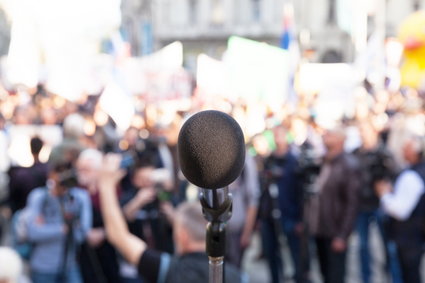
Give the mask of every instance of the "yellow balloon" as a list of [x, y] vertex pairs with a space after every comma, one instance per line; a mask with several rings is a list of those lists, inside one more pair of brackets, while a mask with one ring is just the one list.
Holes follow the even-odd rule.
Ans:
[[420, 87], [425, 81], [425, 11], [418, 11], [408, 16], [404, 22], [400, 26], [398, 36], [404, 47], [404, 60], [400, 70], [401, 74], [401, 85], [416, 88]]

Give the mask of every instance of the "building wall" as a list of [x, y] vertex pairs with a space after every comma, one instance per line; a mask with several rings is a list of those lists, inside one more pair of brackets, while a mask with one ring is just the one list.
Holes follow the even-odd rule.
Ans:
[[[284, 5], [287, 0], [168, 0], [156, 0], [154, 29], [157, 47], [162, 46], [176, 40], [182, 41], [186, 50], [191, 56], [199, 51], [204, 52], [219, 59], [226, 46], [228, 37], [233, 34], [278, 45], [283, 29], [283, 15]], [[336, 26], [328, 26], [327, 22], [328, 10], [328, 0], [298, 0], [294, 2], [295, 31], [306, 30], [310, 31], [311, 44], [318, 54], [317, 58], [328, 49], [337, 49], [347, 51], [351, 50], [350, 41], [346, 33], [341, 31]], [[348, 59], [348, 55], [343, 58]]]
[[7, 19], [6, 15], [2, 9], [0, 9], [0, 56], [6, 55], [8, 51], [10, 42], [10, 24]]
[[[201, 52], [206, 53], [219, 59], [226, 47], [228, 36], [237, 35], [274, 44], [278, 44], [283, 27], [283, 11], [284, 3], [291, 0], [143, 0], [144, 7], [149, 7], [151, 13], [145, 13], [135, 18], [134, 14], [137, 9], [132, 9], [129, 14], [133, 14], [132, 21], [150, 21], [152, 25], [154, 50], [176, 40], [182, 42], [189, 57]], [[396, 35], [399, 24], [414, 10], [415, 4], [420, 8], [425, 7], [425, 0], [357, 0], [292, 0], [294, 7], [295, 31], [302, 33], [305, 40], [301, 43], [301, 48], [311, 48], [317, 51], [314, 60], [320, 61], [325, 53], [332, 49], [340, 53], [343, 61], [352, 62], [356, 54], [355, 45], [362, 41], [366, 41], [368, 34], [362, 33], [360, 22], [366, 24], [365, 11], [369, 11], [369, 31], [374, 29], [373, 20], [373, 14], [382, 10], [373, 8], [375, 3], [385, 3], [385, 31], [387, 35], [392, 36]], [[329, 7], [334, 4], [335, 22], [329, 22]], [[132, 0], [123, 0], [123, 5], [127, 2], [141, 2]], [[191, 57], [188, 61], [195, 61]]]
[[235, 34], [249, 36], [255, 36], [267, 34], [278, 36], [281, 28], [281, 16], [283, 0], [235, 0], [231, 1], [227, 0], [158, 0], [156, 4], [155, 32], [160, 40], [164, 40], [176, 38], [187, 39], [185, 38], [226, 37], [230, 34]]
[[417, 2], [419, 3], [419, 8], [425, 9], [425, 1], [423, 0], [418, 1], [412, 0], [408, 1], [402, 0], [387, 0], [387, 34], [391, 36], [396, 36], [399, 24], [410, 14], [414, 11], [414, 3]]

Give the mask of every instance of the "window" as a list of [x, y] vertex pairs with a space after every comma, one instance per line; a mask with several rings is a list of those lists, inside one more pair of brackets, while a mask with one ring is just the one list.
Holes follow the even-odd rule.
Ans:
[[253, 22], [260, 22], [261, 18], [261, 0], [251, 0], [252, 10], [252, 16]]
[[336, 23], [336, 0], [329, 0], [328, 11], [328, 18], [327, 20], [328, 24], [332, 24]]
[[189, 23], [192, 25], [194, 25], [198, 23], [198, 1], [200, 0], [189, 0]]
[[212, 25], [217, 26], [221, 26], [224, 22], [224, 5], [223, 0], [212, 0], [211, 3], [211, 21]]

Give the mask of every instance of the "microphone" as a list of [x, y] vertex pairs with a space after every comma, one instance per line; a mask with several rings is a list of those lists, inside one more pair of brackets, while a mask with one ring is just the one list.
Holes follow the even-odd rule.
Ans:
[[178, 139], [178, 155], [182, 172], [188, 181], [201, 188], [200, 200], [203, 208], [204, 217], [209, 221], [207, 227], [206, 250], [209, 257], [209, 283], [223, 283], [223, 269], [225, 250], [225, 227], [232, 214], [232, 198], [227, 186], [235, 180], [242, 172], [245, 161], [245, 148], [243, 132], [239, 125], [231, 116], [219, 111], [207, 110], [198, 113], [189, 118], [181, 128]]
[[245, 156], [245, 148], [243, 132], [238, 123], [230, 116], [222, 112], [213, 110], [199, 112], [188, 119], [182, 127], [178, 139], [178, 152], [180, 164], [182, 172], [188, 181], [201, 188], [208, 189], [217, 189], [226, 187], [236, 179], [241, 173], [244, 166]]

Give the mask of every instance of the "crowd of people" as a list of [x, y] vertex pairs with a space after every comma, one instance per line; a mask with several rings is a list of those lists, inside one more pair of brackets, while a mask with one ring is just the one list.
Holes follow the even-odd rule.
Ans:
[[[62, 133], [61, 142], [52, 145], [34, 130], [29, 142], [32, 166], [15, 165], [13, 160], [0, 162], [1, 178], [1, 236], [13, 250], [0, 248], [0, 259], [9, 258], [17, 274], [23, 270], [15, 263], [17, 253], [28, 268], [31, 282], [205, 282], [208, 277], [208, 259], [205, 253], [205, 222], [198, 199], [198, 189], [186, 181], [179, 168], [177, 144], [179, 130], [186, 118], [199, 110], [217, 108], [234, 116], [247, 133], [251, 106], [239, 101], [216, 100], [213, 104], [203, 103], [195, 94], [191, 107], [164, 111], [157, 105], [146, 105], [136, 112], [130, 127], [121, 133], [112, 119], [98, 106], [98, 95], [87, 96], [73, 103], [40, 88], [30, 91], [5, 92], [0, 98], [0, 151], [7, 157], [11, 129], [22, 126], [58, 126]], [[347, 274], [347, 255], [351, 236], [357, 234], [359, 238], [359, 261], [362, 282], [371, 282], [374, 248], [369, 239], [371, 223], [377, 223], [386, 256], [386, 264], [382, 268], [392, 282], [421, 282], [420, 266], [425, 243], [425, 99], [415, 90], [402, 90], [396, 93], [363, 89], [356, 97], [355, 112], [331, 125], [321, 125], [315, 115], [316, 95], [299, 94], [295, 107], [282, 106], [279, 111], [264, 108], [264, 128], [255, 135], [245, 135], [247, 153], [243, 173], [228, 187], [233, 197], [233, 212], [226, 229], [226, 282], [244, 282], [248, 280], [242, 260], [255, 232], [260, 235], [262, 244], [259, 256], [267, 262], [270, 282], [276, 283], [288, 280], [284, 266], [292, 266], [290, 278], [294, 282], [311, 282], [311, 258], [318, 258], [323, 282], [344, 282]], [[14, 277], [7, 263], [0, 265], [0, 282]], [[282, 251], [286, 246], [290, 253], [290, 262], [284, 262]], [[173, 118], [161, 119], [161, 115]]]

